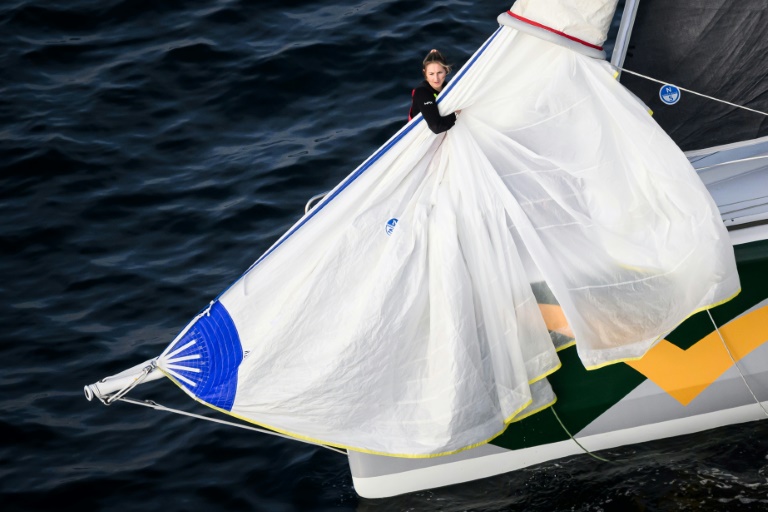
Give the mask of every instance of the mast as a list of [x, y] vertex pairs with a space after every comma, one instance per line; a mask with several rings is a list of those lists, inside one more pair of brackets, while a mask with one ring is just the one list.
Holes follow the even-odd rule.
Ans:
[[619, 69], [623, 66], [626, 55], [631, 34], [640, 0], [627, 0], [625, 4], [619, 29], [611, 59], [611, 64]]

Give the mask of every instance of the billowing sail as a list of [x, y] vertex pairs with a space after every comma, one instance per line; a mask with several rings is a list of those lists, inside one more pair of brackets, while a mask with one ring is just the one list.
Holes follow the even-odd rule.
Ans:
[[[230, 414], [300, 438], [366, 452], [407, 457], [428, 457], [457, 451], [489, 441], [510, 423], [555, 401], [545, 378], [560, 365], [537, 295], [546, 290], [565, 317], [583, 363], [590, 368], [641, 356], [664, 334], [694, 312], [729, 298], [740, 289], [731, 246], [715, 205], [683, 154], [632, 95], [618, 83], [609, 64], [515, 28], [515, 24], [547, 25], [523, 4], [500, 17], [502, 25], [469, 61], [438, 98], [442, 113], [461, 111], [452, 130], [436, 136], [418, 115], [311, 210], [177, 337], [155, 364], [194, 398]], [[586, 4], [613, 9], [615, 1], [559, 1], [563, 4]], [[593, 48], [602, 42], [573, 36], [569, 42]], [[568, 22], [549, 33], [567, 31]]]
[[[761, 111], [768, 111], [768, 95], [766, 91], [766, 75], [768, 71], [768, 13], [766, 0], [746, 0], [727, 2], [714, 2], [699, 0], [642, 0], [632, 32], [624, 65], [626, 69], [693, 91]], [[768, 136], [768, 122], [764, 116], [683, 91], [672, 99], [664, 101], [660, 83], [624, 73], [620, 80], [652, 109], [656, 120], [684, 150], [692, 150]]]

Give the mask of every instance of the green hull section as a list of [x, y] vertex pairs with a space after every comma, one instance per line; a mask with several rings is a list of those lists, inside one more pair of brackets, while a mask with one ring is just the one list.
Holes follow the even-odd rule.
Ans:
[[[648, 378], [625, 363], [618, 363], [588, 372], [578, 358], [576, 348], [572, 346], [559, 352], [562, 368], [548, 378], [559, 400], [553, 407], [560, 419], [571, 434], [575, 435], [625, 397]], [[734, 247], [742, 288], [741, 293], [730, 301], [710, 310], [718, 326], [724, 325], [759, 303], [768, 298], [768, 239]], [[512, 450], [526, 448], [567, 440], [568, 436], [552, 411], [544, 410], [520, 421], [511, 424], [503, 434], [492, 441], [494, 445]], [[714, 331], [709, 315], [704, 311], [692, 316], [665, 338], [679, 348], [686, 350]]]

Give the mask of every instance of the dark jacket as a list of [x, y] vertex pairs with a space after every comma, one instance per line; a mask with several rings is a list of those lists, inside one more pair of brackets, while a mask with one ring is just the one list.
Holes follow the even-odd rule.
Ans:
[[436, 134], [444, 132], [451, 128], [455, 124], [456, 118], [455, 112], [445, 116], [441, 116], [438, 109], [436, 99], [439, 92], [432, 88], [426, 80], [425, 80], [414, 89], [412, 95], [412, 104], [409, 116], [409, 120], [421, 113], [429, 128]]

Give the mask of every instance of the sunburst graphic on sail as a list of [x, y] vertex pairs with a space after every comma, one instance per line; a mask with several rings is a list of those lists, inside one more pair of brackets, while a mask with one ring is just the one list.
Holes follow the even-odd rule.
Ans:
[[236, 394], [238, 369], [243, 357], [243, 353], [236, 327], [226, 309], [218, 302], [214, 302], [157, 358], [157, 366], [189, 393], [200, 400], [218, 408], [230, 411]]

